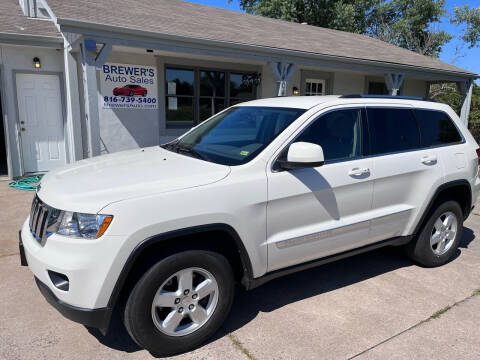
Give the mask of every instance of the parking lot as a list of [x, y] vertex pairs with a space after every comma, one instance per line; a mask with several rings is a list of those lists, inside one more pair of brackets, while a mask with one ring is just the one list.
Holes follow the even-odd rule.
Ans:
[[[480, 209], [474, 211], [465, 224], [461, 246], [454, 260], [442, 267], [431, 269], [419, 267], [408, 260], [398, 248], [386, 248], [278, 279], [252, 291], [238, 293], [232, 312], [226, 323], [212, 340], [195, 351], [175, 357], [181, 359], [382, 359], [480, 359], [480, 351], [480, 241], [475, 238], [480, 231]], [[0, 305], [0, 359], [150, 359], [151, 355], [138, 347], [130, 340], [117, 316], [113, 322], [109, 333], [105, 338], [97, 331], [65, 319], [46, 302], [34, 284], [33, 277], [28, 268], [20, 266], [18, 255], [18, 229], [28, 214], [33, 193], [8, 188], [6, 181], [0, 181]]]

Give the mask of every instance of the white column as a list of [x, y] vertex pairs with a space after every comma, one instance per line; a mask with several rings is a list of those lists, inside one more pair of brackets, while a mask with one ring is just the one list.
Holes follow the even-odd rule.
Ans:
[[463, 81], [459, 83], [459, 88], [461, 95], [462, 93], [463, 98], [460, 116], [461, 121], [467, 126], [468, 126], [468, 120], [470, 111], [472, 94], [473, 88], [473, 83], [472, 79], [468, 79], [470, 80]]
[[84, 39], [81, 44], [83, 84], [84, 91], [86, 124], [88, 149], [87, 150], [88, 157], [100, 155], [100, 134], [99, 119], [98, 96], [95, 61], [96, 51], [96, 43], [88, 39]]
[[386, 74], [385, 75], [385, 82], [387, 89], [390, 93], [391, 95], [396, 96], [402, 85], [404, 80], [404, 74], [398, 73], [388, 73]]
[[289, 63], [285, 61], [279, 62], [272, 62], [271, 65], [273, 73], [276, 79], [279, 84], [279, 87], [277, 96], [286, 96], [286, 91], [287, 83], [291, 78], [294, 72], [296, 65], [292, 63]]
[[106, 42], [97, 55], [97, 44], [95, 40], [86, 38], [82, 41], [81, 46], [84, 90], [86, 126], [87, 129], [88, 157], [96, 156], [101, 154], [99, 114], [97, 76], [96, 71], [97, 67], [101, 67], [107, 59], [112, 49], [112, 45]]
[[70, 157], [71, 162], [82, 159], [83, 155], [81, 124], [78, 81], [77, 68], [77, 61], [75, 57], [71, 52], [70, 46], [66, 40], [64, 43], [64, 66], [65, 76], [66, 98], [66, 116], [68, 144]]

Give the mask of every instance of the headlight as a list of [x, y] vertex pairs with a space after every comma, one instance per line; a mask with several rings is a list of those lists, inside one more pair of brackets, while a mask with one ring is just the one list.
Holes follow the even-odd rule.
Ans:
[[62, 211], [58, 218], [58, 228], [56, 233], [61, 235], [89, 239], [96, 239], [103, 235], [109, 226], [114, 216], [106, 215], [87, 214], [67, 211]]

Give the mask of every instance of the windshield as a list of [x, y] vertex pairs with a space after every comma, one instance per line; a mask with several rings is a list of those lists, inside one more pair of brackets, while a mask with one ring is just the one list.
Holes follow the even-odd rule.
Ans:
[[304, 109], [265, 107], [241, 106], [228, 109], [200, 125], [182, 138], [164, 146], [166, 149], [192, 155], [205, 160], [225, 165], [238, 165], [245, 164], [256, 156], [267, 146], [289, 125], [307, 110]]

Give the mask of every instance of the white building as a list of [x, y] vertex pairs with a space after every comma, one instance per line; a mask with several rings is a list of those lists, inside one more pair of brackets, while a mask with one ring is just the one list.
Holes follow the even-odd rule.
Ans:
[[33, 172], [46, 171], [76, 160], [105, 153], [160, 144], [183, 133], [192, 126], [229, 105], [254, 98], [287, 95], [346, 94], [350, 93], [391, 94], [426, 96], [430, 82], [456, 81], [464, 97], [461, 119], [467, 122], [473, 81], [478, 75], [434, 59], [361, 35], [277, 20], [175, 0], [98, 1], [78, 0], [1, 0], [0, 5], [0, 90], [3, 124], [0, 140], [0, 171], [14, 177]]

